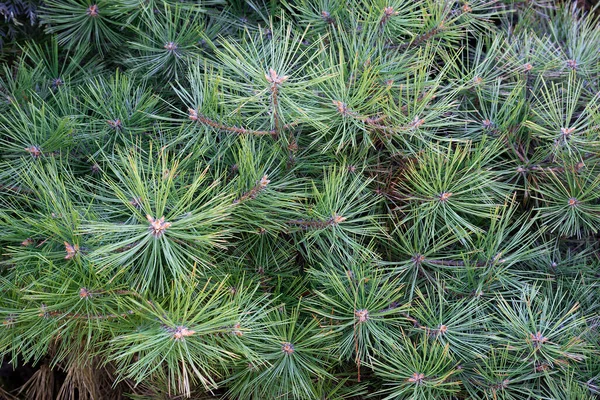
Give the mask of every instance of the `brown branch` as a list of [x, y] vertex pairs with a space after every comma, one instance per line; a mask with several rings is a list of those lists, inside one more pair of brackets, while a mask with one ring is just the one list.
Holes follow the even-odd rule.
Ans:
[[[406, 49], [412, 47], [419, 46], [444, 30], [446, 21], [444, 18], [438, 25], [426, 32], [418, 36], [410, 42], [406, 42], [395, 46], [389, 46], [392, 48], [396, 48], [401, 50]], [[466, 3], [465, 3], [462, 8], [455, 13], [453, 17], [455, 19], [459, 17], [463, 14], [467, 14], [473, 11], [471, 7]]]
[[[453, 267], [465, 266], [465, 265], [464, 261], [456, 260], [436, 260], [424, 259], [424, 260], [420, 262], [426, 262], [430, 264], [442, 266], [455, 266]], [[475, 265], [480, 266], [486, 265], [483, 263], [478, 263]], [[483, 264], [481, 265], [478, 264]]]
[[489, 260], [483, 261], [479, 261], [474, 264], [470, 263], [466, 263], [461, 260], [437, 260], [427, 259], [422, 256], [418, 259], [414, 261], [419, 264], [426, 263], [440, 266], [459, 267], [463, 267], [469, 265], [473, 265], [477, 267], [483, 267], [492, 264], [498, 263], [502, 263], [506, 260], [501, 258], [501, 252], [493, 258]]
[[422, 34], [415, 37], [412, 41], [390, 46], [391, 49], [405, 50], [414, 47], [419, 46], [425, 42], [426, 42], [439, 33], [444, 29], [444, 20], [439, 25]]
[[[519, 147], [521, 147], [521, 152], [509, 141], [508, 136], [504, 136], [503, 141], [506, 147], [510, 149], [516, 154], [520, 161], [524, 163], [528, 162], [528, 159], [526, 158], [524, 150], [519, 143]], [[510, 133], [514, 133], [521, 126], [518, 124], [508, 128], [507, 131]], [[492, 133], [500, 135], [500, 132], [495, 128]], [[488, 120], [486, 120], [489, 124], [489, 125], [493, 124]]]
[[[425, 92], [421, 94], [417, 97], [416, 102], [420, 102], [431, 92], [429, 91], [425, 91]], [[406, 117], [408, 114], [408, 104], [404, 104], [406, 105], [401, 106], [400, 110]], [[432, 98], [433, 99], [437, 96], [433, 95]]]
[[37, 315], [40, 317], [46, 318], [57, 317], [65, 317], [74, 319], [91, 320], [102, 320], [118, 318], [124, 318], [134, 313], [131, 310], [125, 313], [118, 314], [98, 315], [93, 315], [74, 313], [67, 313], [59, 311], [46, 311], [43, 306], [42, 312]]
[[303, 219], [296, 220], [292, 220], [285, 222], [289, 225], [294, 225], [299, 226], [305, 229], [311, 228], [318, 229], [323, 229], [332, 226], [337, 225], [342, 222], [346, 220], [346, 218], [335, 214], [331, 218], [326, 221], [316, 220], [301, 220]]
[[267, 175], [264, 175], [257, 183], [252, 189], [247, 192], [244, 193], [240, 198], [233, 201], [234, 204], [236, 204], [249, 199], [254, 199], [259, 193], [265, 189], [270, 182]]
[[248, 134], [258, 136], [262, 136], [269, 135], [273, 136], [277, 133], [273, 130], [266, 131], [262, 130], [253, 130], [241, 127], [231, 126], [226, 125], [216, 121], [210, 119], [197, 113], [197, 111], [191, 108], [187, 111], [189, 111], [189, 119], [193, 121], [197, 121], [216, 129], [220, 130], [227, 131], [239, 134]]
[[[135, 313], [132, 309], [124, 313], [103, 315], [101, 314], [93, 315], [67, 312], [57, 311], [48, 311], [43, 303], [41, 309], [41, 312], [37, 315], [44, 318], [59, 317], [65, 317], [74, 319], [91, 320], [103, 320], [119, 318], [124, 318]], [[149, 304], [153, 310], [158, 311], [152, 302], [152, 301], [145, 299], [137, 292], [129, 290], [118, 290], [113, 293], [119, 295], [130, 295], [136, 297]], [[107, 294], [103, 291], [92, 291], [82, 286], [78, 294], [81, 299], [85, 299], [100, 295]], [[4, 324], [13, 323], [16, 318], [11, 318], [4, 322]]]
[[0, 184], [0, 190], [4, 190], [14, 192], [20, 192], [30, 194], [34, 193], [31, 189], [25, 188], [19, 187], [21, 186], [10, 185], [6, 185]]
[[[265, 136], [269, 135], [275, 137], [278, 135], [278, 131], [274, 129], [272, 130], [254, 130], [242, 127], [233, 126], [229, 126], [213, 120], [207, 117], [200, 114], [194, 109], [190, 108], [188, 111], [188, 115], [190, 120], [199, 122], [203, 124], [219, 130], [240, 134], [245, 134], [257, 136]], [[300, 123], [296, 121], [291, 123], [283, 125], [282, 129], [285, 130], [291, 129]]]
[[339, 114], [343, 116], [348, 116], [353, 118], [356, 120], [364, 123], [371, 128], [379, 130], [384, 132], [388, 135], [397, 131], [397, 129], [392, 127], [386, 126], [381, 124], [388, 116], [384, 115], [372, 118], [370, 117], [362, 117], [358, 115], [358, 113], [350, 109], [347, 104], [341, 101], [337, 100], [333, 100], [333, 103], [336, 107]]
[[[343, 116], [348, 116], [364, 123], [369, 127], [384, 132], [388, 134], [397, 132], [408, 131], [412, 129], [420, 127], [424, 122], [424, 120], [417, 117], [408, 125], [403, 127], [392, 127], [381, 124], [390, 117], [386, 115], [381, 115], [373, 117], [362, 117], [358, 115], [358, 113], [350, 109], [347, 104], [335, 99], [333, 103], [337, 108], [338, 112]], [[421, 101], [429, 94], [429, 90], [419, 95], [416, 101], [419, 102]], [[405, 105], [400, 108], [403, 114], [407, 116], [408, 110], [408, 105]], [[435, 99], [435, 96], [431, 97]]]
[[374, 129], [379, 130], [385, 132], [387, 132], [394, 133], [398, 131], [394, 128], [372, 122], [367, 119], [368, 120], [363, 120], [368, 126]]
[[[551, 172], [563, 172], [568, 169], [564, 167], [555, 167], [536, 165], [528, 167], [518, 167], [517, 172], [525, 173], [530, 171]], [[581, 161], [574, 166], [574, 172], [578, 172], [586, 166], [584, 160], [588, 159], [594, 156], [594, 154], [588, 154], [583, 156]]]
[[365, 122], [369, 124], [379, 124], [389, 117], [386, 115], [380, 115], [382, 116], [375, 117], [373, 118], [369, 117], [365, 119]]
[[286, 124], [283, 125], [282, 130], [288, 130], [297, 126], [299, 123], [298, 121], [294, 121], [294, 122]]
[[329, 222], [327, 221], [313, 220], [303, 220], [299, 219], [301, 220], [293, 220], [287, 221], [287, 224], [292, 225], [296, 225], [306, 229], [310, 228], [321, 229], [325, 228], [329, 226]]
[[274, 129], [276, 137], [280, 131], [279, 123], [278, 106], [278, 89], [279, 85], [286, 81], [289, 77], [287, 76], [280, 77], [273, 68], [269, 68], [269, 74], [265, 74], [265, 78], [270, 84], [271, 95], [272, 103], [272, 110], [274, 122], [275, 129]]
[[114, 293], [121, 295], [130, 295], [139, 299], [142, 301], [147, 303], [153, 310], [158, 311], [158, 310], [152, 301], [145, 298], [143, 296], [136, 292], [131, 290], [118, 290]]
[[399, 15], [399, 11], [395, 11], [393, 7], [388, 6], [384, 8], [384, 14], [380, 21], [380, 25], [383, 29], [383, 27], [391, 18], [391, 17]]
[[437, 336], [442, 335], [447, 332], [448, 329], [446, 325], [442, 324], [437, 328], [431, 328], [424, 325], [420, 323], [417, 319], [412, 317], [408, 314], [403, 314], [406, 319], [410, 322], [413, 323], [414, 327], [418, 328], [419, 329], [425, 330], [426, 334], [430, 336]]
[[273, 84], [272, 86], [271, 84], [272, 100], [272, 110], [274, 122], [275, 131], [277, 136], [279, 133], [279, 125], [278, 104], [278, 97], [277, 99], [278, 92], [277, 85]]

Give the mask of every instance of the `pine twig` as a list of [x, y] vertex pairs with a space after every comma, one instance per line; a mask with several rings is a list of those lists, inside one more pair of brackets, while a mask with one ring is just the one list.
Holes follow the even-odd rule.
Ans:
[[31, 194], [34, 192], [30, 189], [25, 188], [18, 186], [12, 185], [8, 185], [0, 184], [0, 190], [3, 190], [13, 192], [20, 192], [24, 193]]
[[397, 45], [393, 45], [389, 46], [391, 49], [404, 50], [414, 47], [417, 47], [428, 41], [440, 33], [444, 28], [444, 20], [439, 25], [434, 27], [428, 31], [415, 37], [412, 41], [402, 43]]
[[246, 192], [239, 198], [233, 201], [234, 204], [237, 204], [246, 200], [250, 199], [254, 199], [259, 193], [265, 189], [270, 182], [267, 175], [264, 175], [257, 183], [253, 188]]
[[269, 70], [269, 75], [265, 74], [266, 80], [270, 83], [270, 87], [272, 104], [272, 110], [275, 128], [274, 131], [275, 132], [274, 136], [277, 137], [280, 131], [280, 124], [278, 110], [278, 94], [279, 86], [289, 78], [286, 76], [280, 77], [276, 72], [276, 71], [271, 68]]
[[328, 227], [337, 225], [342, 222], [346, 220], [346, 218], [338, 215], [334, 214], [331, 218], [325, 221], [319, 220], [306, 220], [300, 219], [287, 221], [287, 224], [299, 226], [305, 229], [313, 228], [314, 229], [324, 229]]
[[[254, 130], [242, 127], [233, 126], [229, 126], [213, 120], [200, 114], [194, 109], [190, 108], [188, 111], [190, 120], [199, 122], [203, 124], [211, 127], [215, 129], [240, 134], [252, 135], [257, 136], [266, 136], [270, 135], [276, 138], [278, 135], [278, 130], [275, 129], [271, 130]], [[297, 121], [287, 124], [283, 125], [282, 130], [287, 130], [292, 128], [298, 125]]]

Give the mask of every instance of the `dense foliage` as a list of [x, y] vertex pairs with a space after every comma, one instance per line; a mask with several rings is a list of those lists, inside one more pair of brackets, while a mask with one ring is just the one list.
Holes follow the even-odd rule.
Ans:
[[31, 36], [38, 24], [37, 8], [39, 2], [35, 0], [9, 0], [0, 2], [0, 50], [5, 50], [4, 45], [6, 42], [11, 43], [21, 35], [27, 35]]
[[576, 6], [518, 0], [301, 0], [297, 1], [47, 0], [37, 10], [45, 37], [21, 43], [19, 55], [0, 72], [0, 331], [0, 352], [6, 369], [29, 367], [31, 372], [17, 388], [13, 376], [2, 380], [6, 397], [45, 399], [177, 398], [214, 399], [591, 399], [600, 394], [600, 154], [600, 31], [597, 18]]

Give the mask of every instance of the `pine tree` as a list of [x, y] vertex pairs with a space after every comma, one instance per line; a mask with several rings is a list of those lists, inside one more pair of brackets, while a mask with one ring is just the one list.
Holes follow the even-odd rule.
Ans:
[[[597, 9], [585, 10], [569, 2], [493, 0], [420, 1], [376, 0], [227, 1], [223, 0], [47, 0], [27, 6], [10, 1], [10, 10], [38, 15], [43, 35], [12, 41], [0, 73], [0, 358], [9, 377], [0, 376], [0, 397], [50, 399], [457, 399], [593, 399], [600, 395], [599, 231], [600, 227], [600, 29]], [[15, 12], [6, 20], [17, 27], [21, 22]]]

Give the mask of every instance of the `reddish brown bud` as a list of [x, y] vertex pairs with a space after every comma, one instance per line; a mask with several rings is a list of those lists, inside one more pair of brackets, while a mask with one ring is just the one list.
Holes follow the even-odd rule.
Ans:
[[381, 20], [380, 23], [382, 25], [386, 24], [391, 17], [399, 14], [399, 12], [395, 11], [393, 7], [389, 6], [387, 7], [385, 7], [383, 11], [384, 13], [384, 15]]
[[579, 203], [579, 202], [576, 198], [572, 197], [570, 199], [569, 197], [568, 204], [569, 206], [574, 207], [578, 205]]
[[135, 197], [137, 198], [132, 198], [129, 203], [136, 208], [141, 208], [142, 206], [142, 201], [143, 201], [141, 197]]
[[111, 127], [116, 130], [120, 130], [122, 127], [122, 123], [119, 118], [114, 120], [107, 120], [107, 124]]
[[416, 254], [412, 259], [415, 264], [420, 264], [425, 260], [425, 256], [420, 254]]
[[425, 377], [424, 374], [420, 373], [414, 373], [408, 380], [408, 382], [419, 384], [421, 384], [423, 381]]
[[234, 325], [231, 333], [236, 336], [240, 337], [243, 336], [243, 333], [241, 329], [241, 324], [238, 323]]
[[189, 329], [183, 326], [179, 326], [174, 330], [173, 337], [176, 340], [184, 340], [185, 337], [187, 337], [191, 336], [195, 334], [195, 331]]
[[171, 222], [165, 222], [164, 216], [159, 219], [155, 219], [149, 215], [145, 216], [150, 224], [149, 230], [153, 236], [157, 238], [162, 236], [167, 229], [171, 226]]
[[424, 119], [420, 119], [417, 115], [412, 122], [410, 124], [411, 127], [414, 128], [418, 128], [424, 124]]
[[34, 158], [39, 158], [42, 154], [42, 152], [39, 146], [31, 146], [24, 149]]
[[542, 372], [550, 369], [552, 367], [546, 363], [541, 362], [543, 363], [538, 363], [535, 368], [536, 372]]
[[173, 42], [168, 42], [164, 45], [164, 49], [171, 53], [175, 52], [178, 48], [177, 44]]
[[64, 258], [67, 259], [72, 259], [79, 251], [79, 246], [76, 244], [72, 245], [65, 241], [64, 243], [67, 254]]
[[195, 109], [189, 108], [188, 111], [189, 115], [189, 119], [193, 121], [197, 121], [198, 119], [198, 114], [196, 110]]
[[286, 342], [282, 344], [282, 350], [285, 354], [290, 355], [295, 351], [293, 344], [289, 343], [290, 342]]
[[573, 127], [569, 128], [561, 128], [561, 134], [566, 137], [571, 135], [575, 130], [575, 128]]
[[333, 24], [334, 22], [333, 18], [331, 18], [331, 14], [329, 12], [324, 10], [325, 11], [321, 11], [321, 17], [329, 24]]
[[277, 74], [275, 70], [271, 68], [269, 68], [269, 73], [265, 75], [266, 80], [270, 83], [276, 85], [282, 84], [284, 82], [288, 79], [288, 76], [285, 76], [281, 77]]
[[355, 311], [355, 316], [358, 320], [358, 323], [362, 323], [367, 321], [369, 319], [369, 315], [368, 310], [362, 309]]
[[549, 340], [548, 338], [543, 336], [539, 330], [534, 336], [534, 334], [530, 334], [530, 337], [532, 341], [536, 347], [540, 347], [541, 345], [545, 343]]
[[448, 192], [444, 192], [439, 195], [439, 200], [442, 202], [446, 202], [453, 194], [454, 193]]
[[346, 218], [338, 215], [336, 214], [334, 214], [331, 219], [331, 224], [336, 225], [346, 220]]
[[87, 15], [91, 17], [97, 17], [99, 14], [99, 9], [97, 4], [94, 4], [89, 6], [86, 12]]
[[337, 100], [333, 100], [332, 103], [336, 106], [338, 111], [341, 115], [345, 116], [349, 114], [348, 108], [346, 104], [342, 102]]
[[297, 152], [298, 148], [298, 144], [296, 140], [294, 139], [292, 139], [292, 140], [288, 146], [287, 147], [289, 151], [293, 153]]
[[61, 78], [55, 78], [50, 82], [52, 82], [52, 86], [53, 88], [57, 88], [61, 86], [63, 86], [64, 83]]
[[258, 183], [258, 184], [260, 187], [261, 188], [265, 188], [270, 182], [271, 181], [266, 178], [269, 176], [265, 175], [264, 175]]

